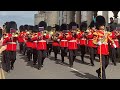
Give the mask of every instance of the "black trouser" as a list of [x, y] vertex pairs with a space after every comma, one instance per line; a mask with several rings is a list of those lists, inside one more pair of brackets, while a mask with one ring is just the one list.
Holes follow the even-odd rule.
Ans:
[[57, 54], [59, 53], [60, 47], [58, 46], [53, 46], [53, 50], [55, 58], [56, 61], [57, 59]]
[[50, 55], [51, 55], [52, 49], [52, 43], [48, 43], [47, 46], [47, 56]]
[[84, 63], [84, 56], [86, 52], [86, 46], [84, 45], [80, 45], [81, 57], [81, 58]]
[[37, 52], [39, 52], [35, 49], [33, 49], [33, 63], [35, 64], [37, 60], [38, 54]]
[[118, 48], [118, 56], [120, 62], [120, 48]]
[[23, 52], [23, 44], [25, 43], [20, 42], [19, 45], [20, 53]]
[[91, 64], [94, 65], [94, 61], [96, 54], [97, 48], [91, 47], [89, 47], [90, 59]]
[[16, 59], [16, 51], [6, 51], [5, 59], [6, 65], [6, 71], [9, 71], [11, 67], [15, 66], [14, 65], [14, 63]]
[[77, 51], [78, 50], [69, 50], [69, 62], [70, 66], [73, 66], [73, 63], [76, 57]]
[[45, 50], [38, 50], [38, 68], [39, 68], [43, 65], [44, 61], [44, 60], [46, 57], [46, 55], [47, 51]]
[[117, 51], [119, 50], [116, 48], [111, 48], [111, 59], [114, 65], [116, 65], [116, 61], [118, 53]]
[[[109, 63], [109, 56], [107, 55], [102, 55], [101, 58], [102, 56], [101, 60], [102, 58], [102, 79], [106, 79], [105, 69], [106, 69]], [[100, 67], [97, 71], [100, 73], [101, 73], [101, 69]]]
[[32, 48], [28, 47], [27, 48], [27, 55], [28, 61], [30, 61], [32, 57]]
[[23, 55], [25, 55], [27, 50], [26, 44], [24, 42], [23, 47]]
[[3, 51], [2, 55], [3, 55], [2, 59], [4, 63], [6, 63], [5, 59], [6, 55], [6, 51], [7, 50]]
[[61, 54], [62, 62], [64, 62], [64, 57], [67, 56], [67, 51], [68, 51], [67, 47], [61, 47]]

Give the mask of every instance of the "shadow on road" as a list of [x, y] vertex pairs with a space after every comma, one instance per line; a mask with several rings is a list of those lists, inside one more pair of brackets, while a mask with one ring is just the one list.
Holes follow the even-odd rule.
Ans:
[[56, 63], [56, 60], [53, 58], [55, 57], [50, 56], [50, 58], [48, 59], [55, 61], [56, 65], [57, 64], [59, 64], [65, 66], [69, 66], [69, 64], [65, 62], [63, 63], [62, 64], [60, 59], [57, 59], [59, 61]]
[[84, 78], [91, 79], [98, 79], [98, 77], [93, 75], [89, 73], [84, 73], [85, 75], [82, 74], [76, 71], [69, 71], [71, 72], [75, 74], [75, 75], [84, 79]]
[[91, 64], [90, 63], [84, 62], [84, 63], [80, 60], [76, 58], [75, 61], [75, 62], [87, 65]]
[[26, 55], [19, 55], [20, 57], [20, 59], [22, 59], [26, 62], [28, 63], [25, 65], [30, 66], [34, 68], [37, 68], [37, 64], [35, 65], [33, 65], [33, 61], [32, 60], [30, 61], [29, 62]]

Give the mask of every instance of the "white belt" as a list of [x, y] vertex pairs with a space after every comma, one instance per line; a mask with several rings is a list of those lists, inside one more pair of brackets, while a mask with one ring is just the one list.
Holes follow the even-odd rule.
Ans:
[[6, 42], [9, 44], [18, 44], [15, 42]]
[[67, 40], [60, 40], [63, 41], [69, 41]]
[[39, 42], [37, 41], [32, 41], [35, 42]]
[[78, 42], [75, 40], [71, 40], [68, 42]]
[[42, 40], [40, 41], [37, 42], [47, 42]]
[[120, 41], [118, 40], [113, 40], [116, 41]]
[[87, 39], [90, 40], [94, 40], [92, 39]]
[[81, 39], [79, 40], [87, 40], [83, 38]]

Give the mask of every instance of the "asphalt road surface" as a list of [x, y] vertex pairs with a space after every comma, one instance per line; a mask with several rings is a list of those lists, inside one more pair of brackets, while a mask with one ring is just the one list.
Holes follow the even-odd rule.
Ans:
[[[50, 57], [45, 59], [43, 68], [40, 70], [37, 69], [37, 65], [34, 66], [32, 62], [33, 61], [27, 61], [27, 60], [26, 56], [21, 55], [23, 54], [17, 53], [17, 59], [14, 66], [14, 70], [10, 70], [12, 71], [10, 73], [6, 73], [4, 70], [5, 79], [98, 79], [97, 74], [95, 71], [97, 70], [95, 69], [98, 69], [100, 65], [98, 61], [98, 59], [96, 56], [95, 65], [96, 66], [90, 66], [89, 63], [90, 65], [89, 55], [86, 55], [85, 58], [85, 64], [82, 63], [81, 60], [79, 53], [74, 63], [73, 68], [71, 68], [67, 65], [69, 65], [69, 61], [67, 57], [65, 59], [65, 64], [62, 64], [60, 63], [61, 59], [60, 55], [58, 55], [59, 62], [57, 65], [56, 63], [53, 56], [53, 51]], [[110, 61], [108, 68], [107, 66], [106, 73], [107, 79], [120, 79], [120, 63], [117, 63], [117, 66], [114, 66]]]

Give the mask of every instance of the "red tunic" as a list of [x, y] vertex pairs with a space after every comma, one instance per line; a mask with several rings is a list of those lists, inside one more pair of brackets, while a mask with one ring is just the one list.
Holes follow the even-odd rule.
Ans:
[[86, 45], [87, 44], [87, 40], [86, 39], [83, 35], [84, 35], [84, 32], [79, 33], [77, 36], [79, 40], [80, 38], [80, 45]]
[[29, 42], [28, 37], [25, 38], [26, 42], [26, 47], [32, 48], [33, 46], [32, 40], [31, 42], [30, 40]]
[[[110, 36], [113, 40], [114, 41], [117, 48], [119, 48], [120, 45], [119, 44], [118, 38], [117, 37], [114, 31], [113, 31]], [[111, 47], [114, 48], [113, 44], [111, 44]]]
[[48, 39], [48, 35], [46, 35], [43, 37], [39, 31], [38, 33], [38, 37], [42, 37], [43, 38], [38, 40], [38, 45], [37, 43], [38, 47], [37, 45], [37, 50], [47, 50], [47, 44], [46, 39]]
[[24, 41], [24, 33], [22, 32], [20, 32], [20, 35], [18, 37], [18, 41], [19, 43], [23, 43]]
[[77, 40], [76, 38], [72, 37], [71, 40], [68, 41], [68, 49], [70, 50], [74, 50], [78, 49]]
[[[101, 54], [104, 55], [109, 55], [108, 44], [108, 39], [110, 42], [114, 42], [113, 41], [111, 38], [109, 33], [107, 31], [106, 35], [103, 31], [99, 30], [94, 33], [96, 36], [96, 41], [99, 41], [100, 37], [101, 38], [105, 41], [103, 41], [101, 45], [98, 46], [97, 50], [98, 54], [100, 54], [100, 50], [101, 52]], [[105, 36], [104, 40], [103, 38]], [[100, 49], [101, 46], [101, 50]]]
[[65, 38], [63, 35], [63, 33], [61, 33], [60, 37], [59, 35], [60, 43], [60, 47], [68, 47], [68, 42], [71, 38], [71, 33], [69, 31], [68, 34]]
[[87, 43], [88, 47], [97, 47], [93, 42], [94, 35], [93, 34], [91, 30], [87, 36], [86, 36], [88, 40], [88, 45]]
[[32, 47], [33, 49], [37, 49], [37, 45], [38, 41], [37, 43], [38, 38], [37, 35], [33, 35], [33, 37], [31, 39], [33, 44]]
[[16, 44], [17, 40], [17, 37], [12, 37], [12, 34], [8, 34], [8, 37], [4, 39], [3, 44], [3, 45], [7, 45], [6, 51], [16, 51], [17, 47], [17, 42]]

